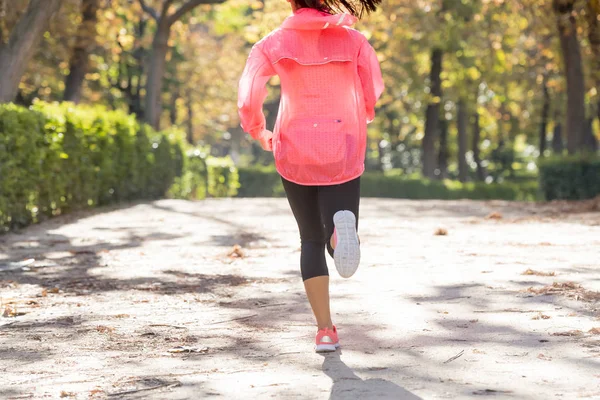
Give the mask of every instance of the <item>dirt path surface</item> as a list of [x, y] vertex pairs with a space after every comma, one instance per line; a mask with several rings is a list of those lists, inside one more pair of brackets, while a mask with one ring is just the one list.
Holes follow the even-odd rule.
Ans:
[[342, 280], [332, 267], [332, 306], [343, 350], [323, 357], [312, 352], [315, 331], [299, 274], [299, 246], [296, 227], [285, 200], [257, 199], [190, 202], [167, 200], [59, 218], [0, 238], [0, 399], [56, 398], [101, 399], [187, 399], [220, 398], [393, 399], [479, 398], [546, 399], [600, 398], [600, 214], [564, 205], [538, 205], [496, 202], [363, 200], [361, 220], [363, 264], [353, 279]]

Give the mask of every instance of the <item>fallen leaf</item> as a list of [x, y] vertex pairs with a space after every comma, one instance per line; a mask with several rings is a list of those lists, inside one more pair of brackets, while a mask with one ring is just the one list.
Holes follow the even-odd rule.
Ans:
[[539, 314], [531, 318], [534, 320], [546, 319], [550, 319], [551, 317], [547, 315], [540, 313]]
[[100, 333], [112, 333], [114, 330], [114, 328], [100, 325], [96, 327], [96, 330]]
[[4, 310], [2, 316], [8, 318], [12, 317], [16, 317], [18, 314], [16, 308], [16, 307], [9, 305], [5, 305]]
[[128, 314], [118, 314], [113, 317], [117, 318], [128, 318], [131, 316]]
[[499, 220], [503, 218], [503, 216], [501, 213], [497, 212], [493, 212], [491, 213], [484, 218], [487, 219]]
[[556, 275], [555, 272], [543, 272], [530, 269], [528, 269], [522, 273], [522, 275], [526, 275], [545, 276], [554, 276]]
[[434, 233], [435, 236], [447, 236], [448, 234], [448, 233], [447, 229], [443, 228], [437, 228]]
[[240, 245], [235, 245], [228, 255], [231, 258], [244, 258], [245, 255], [244, 254]]
[[53, 288], [52, 288], [48, 291], [47, 292], [54, 294], [58, 294], [60, 291], [60, 289], [56, 287], [55, 287]]
[[600, 328], [593, 328], [588, 331], [588, 333], [590, 333], [596, 335], [600, 335]]
[[74, 397], [76, 396], [75, 393], [63, 391], [61, 391], [60, 396], [61, 398], [70, 397]]

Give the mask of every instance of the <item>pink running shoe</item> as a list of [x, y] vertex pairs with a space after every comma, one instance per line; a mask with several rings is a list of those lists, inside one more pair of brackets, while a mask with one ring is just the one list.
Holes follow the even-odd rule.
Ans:
[[318, 331], [316, 337], [316, 341], [315, 350], [317, 353], [321, 353], [334, 352], [340, 346], [336, 327], [334, 324], [333, 329], [325, 328]]

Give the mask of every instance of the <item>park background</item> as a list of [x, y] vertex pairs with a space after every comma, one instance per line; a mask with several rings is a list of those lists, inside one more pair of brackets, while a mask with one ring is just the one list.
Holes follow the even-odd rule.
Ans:
[[[236, 104], [237, 83], [251, 46], [278, 26], [291, 11], [284, 0], [213, 2], [209, 0], [51, 0], [1, 1], [0, 6], [0, 132], [0, 225], [6, 230], [73, 210], [122, 201], [166, 196], [190, 199], [227, 196], [267, 197], [284, 195], [270, 155], [240, 130]], [[596, 0], [455, 0], [388, 1], [357, 25], [378, 52], [386, 85], [375, 122], [370, 125], [363, 196], [452, 200], [458, 198], [524, 200], [589, 199], [600, 193], [598, 152], [600, 104], [600, 2]], [[274, 77], [265, 107], [269, 127], [273, 126], [278, 109], [279, 83]]]

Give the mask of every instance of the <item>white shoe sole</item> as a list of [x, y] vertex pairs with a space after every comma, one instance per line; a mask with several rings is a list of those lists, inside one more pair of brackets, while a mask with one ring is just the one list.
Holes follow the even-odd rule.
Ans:
[[334, 261], [339, 274], [344, 278], [349, 278], [355, 273], [359, 266], [361, 257], [359, 240], [356, 228], [356, 216], [350, 211], [338, 211], [334, 216], [334, 222], [337, 238], [337, 243], [334, 252]]
[[320, 344], [315, 346], [315, 352], [318, 353], [325, 353], [334, 352], [340, 347], [339, 343], [335, 343], [337, 344]]

